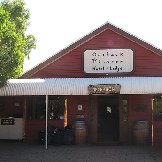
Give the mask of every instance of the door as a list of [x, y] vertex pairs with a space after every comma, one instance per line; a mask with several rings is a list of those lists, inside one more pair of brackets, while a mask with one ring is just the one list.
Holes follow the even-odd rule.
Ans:
[[105, 142], [118, 141], [119, 139], [119, 97], [116, 95], [112, 95], [114, 96], [102, 96], [98, 97], [98, 142]]

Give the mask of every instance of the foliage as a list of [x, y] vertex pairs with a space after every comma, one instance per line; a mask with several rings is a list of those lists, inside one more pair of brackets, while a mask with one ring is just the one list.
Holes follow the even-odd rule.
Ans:
[[23, 0], [13, 0], [11, 1], [7, 0], [3, 0], [0, 4], [0, 85], [4, 85], [4, 84], [7, 80], [11, 78], [15, 78], [19, 77], [23, 70], [23, 68], [24, 60], [25, 56], [29, 56], [29, 54], [32, 48], [35, 48], [35, 37], [32, 35], [27, 35], [26, 32], [29, 22], [28, 23], [30, 16], [29, 10], [25, 9], [25, 4]]

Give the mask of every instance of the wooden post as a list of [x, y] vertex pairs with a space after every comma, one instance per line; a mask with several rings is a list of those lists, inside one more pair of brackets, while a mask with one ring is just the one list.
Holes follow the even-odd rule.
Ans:
[[46, 95], [46, 139], [45, 148], [48, 149], [48, 141], [47, 143], [48, 139], [48, 135], [47, 137], [48, 133], [47, 131], [48, 129], [48, 95]]

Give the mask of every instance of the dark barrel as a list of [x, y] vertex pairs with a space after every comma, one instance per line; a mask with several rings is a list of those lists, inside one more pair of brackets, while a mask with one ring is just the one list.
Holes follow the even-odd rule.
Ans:
[[149, 134], [149, 122], [147, 121], [136, 121], [133, 128], [133, 135], [134, 143], [137, 144], [146, 144], [148, 140]]
[[86, 128], [85, 121], [83, 120], [76, 120], [75, 123], [75, 143], [78, 144], [85, 144], [86, 142]]

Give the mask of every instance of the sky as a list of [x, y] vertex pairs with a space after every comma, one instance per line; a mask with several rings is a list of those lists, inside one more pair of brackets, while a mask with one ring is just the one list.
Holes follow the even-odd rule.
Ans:
[[40, 63], [81, 38], [104, 24], [108, 22], [120, 28], [149, 43], [158, 48], [162, 49], [162, 9], [161, 0], [43, 0], [24, 0], [26, 4], [26, 8], [30, 9], [30, 24], [27, 31], [28, 34], [32, 34], [36, 37], [37, 43], [36, 41], [37, 48], [31, 51], [30, 56], [30, 60], [25, 59], [24, 72], [28, 71]]

